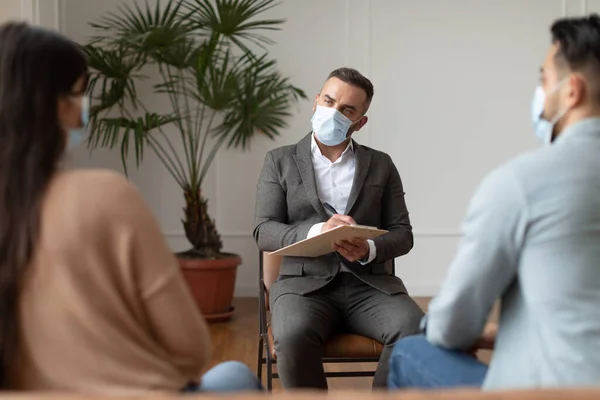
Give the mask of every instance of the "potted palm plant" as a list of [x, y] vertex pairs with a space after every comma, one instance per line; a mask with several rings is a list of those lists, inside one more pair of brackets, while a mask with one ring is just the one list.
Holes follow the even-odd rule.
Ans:
[[[89, 91], [91, 98], [89, 148], [119, 148], [125, 173], [129, 156], [133, 153], [138, 167], [147, 148], [154, 152], [181, 189], [185, 203], [182, 224], [192, 249], [177, 254], [184, 274], [201, 311], [210, 320], [227, 319], [233, 312], [231, 305], [237, 268], [242, 261], [238, 255], [222, 252], [222, 242], [214, 221], [209, 215], [207, 201], [202, 192], [202, 185], [217, 152], [224, 146], [246, 149], [252, 137], [258, 133], [273, 139], [286, 124], [292, 103], [307, 96], [278, 72], [276, 62], [267, 56], [264, 46], [273, 43], [261, 31], [278, 29], [283, 20], [259, 19], [260, 14], [276, 5], [275, 0], [171, 0], [163, 4], [159, 1], [153, 6], [136, 2], [125, 3], [117, 12], [109, 12], [90, 24], [97, 32], [84, 47], [90, 67]], [[138, 92], [138, 84], [143, 80], [150, 81], [155, 94], [169, 99], [169, 110], [150, 110]]]

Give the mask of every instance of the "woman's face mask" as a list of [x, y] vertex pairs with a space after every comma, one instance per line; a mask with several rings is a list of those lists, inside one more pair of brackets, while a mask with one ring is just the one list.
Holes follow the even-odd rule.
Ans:
[[73, 103], [70, 112], [79, 112], [77, 116], [68, 118], [70, 121], [77, 120], [79, 121], [76, 127], [65, 127], [68, 136], [67, 139], [68, 143], [66, 147], [70, 150], [78, 146], [86, 140], [89, 134], [88, 135], [87, 125], [89, 121], [89, 98], [85, 95], [80, 96], [71, 96], [69, 100]]
[[81, 100], [81, 120], [83, 127], [73, 128], [69, 130], [68, 146], [70, 150], [71, 149], [79, 145], [85, 141], [89, 135], [87, 127], [89, 120], [89, 99], [87, 96], [83, 96]]

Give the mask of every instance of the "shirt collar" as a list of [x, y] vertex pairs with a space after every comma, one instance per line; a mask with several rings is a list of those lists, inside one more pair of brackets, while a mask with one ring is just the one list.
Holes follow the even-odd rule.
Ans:
[[600, 137], [600, 118], [596, 117], [594, 118], [587, 118], [570, 125], [556, 138], [555, 142], [557, 143], [572, 138], [589, 136], [596, 137]]

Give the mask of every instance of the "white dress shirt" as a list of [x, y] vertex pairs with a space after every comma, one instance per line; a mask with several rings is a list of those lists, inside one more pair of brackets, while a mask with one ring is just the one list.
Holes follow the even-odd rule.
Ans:
[[[334, 207], [339, 214], [344, 214], [346, 210], [354, 179], [356, 159], [352, 141], [350, 141], [347, 147], [339, 158], [333, 162], [323, 155], [317, 144], [313, 134], [311, 141], [311, 149], [312, 161], [315, 174], [316, 184], [319, 198], [322, 203], [327, 203]], [[369, 248], [369, 255], [367, 261], [360, 264], [366, 265], [375, 259], [376, 255], [376, 246], [372, 240], [368, 240]], [[320, 233], [324, 223], [319, 223], [312, 226], [308, 233], [307, 237], [310, 238]], [[342, 263], [342, 271], [349, 271]]]

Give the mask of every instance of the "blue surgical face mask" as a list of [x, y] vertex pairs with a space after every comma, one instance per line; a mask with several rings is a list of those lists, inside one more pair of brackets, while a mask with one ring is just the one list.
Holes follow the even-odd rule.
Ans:
[[86, 140], [89, 134], [87, 129], [87, 125], [89, 121], [89, 99], [87, 96], [83, 96], [81, 103], [81, 120], [84, 127], [69, 129], [68, 134], [69, 135], [68, 142], [68, 146], [70, 150], [78, 146]]
[[315, 112], [312, 117], [312, 128], [319, 142], [327, 146], [335, 146], [340, 144], [346, 140], [348, 131], [353, 122], [337, 110], [334, 108], [326, 107], [317, 105]]
[[548, 145], [552, 142], [553, 136], [554, 126], [569, 110], [568, 108], [560, 111], [550, 121], [545, 119], [543, 116], [544, 107], [547, 97], [557, 91], [563, 86], [567, 79], [564, 79], [559, 82], [547, 93], [545, 93], [542, 87], [538, 86], [535, 91], [531, 107], [533, 127], [536, 135], [544, 144]]

